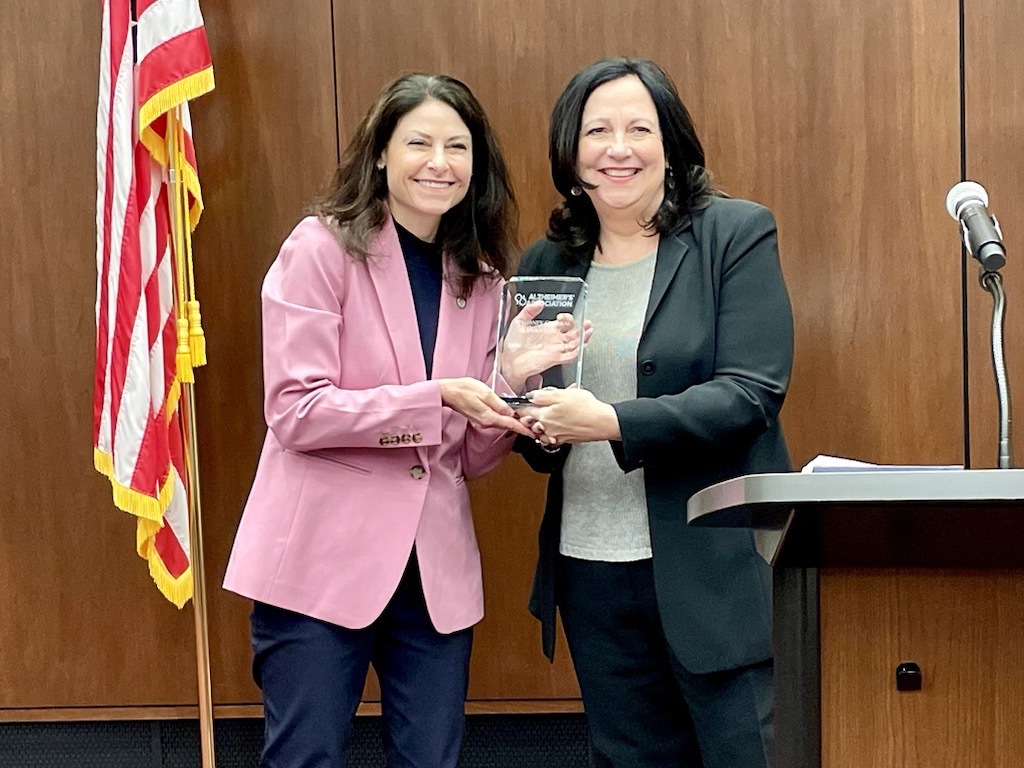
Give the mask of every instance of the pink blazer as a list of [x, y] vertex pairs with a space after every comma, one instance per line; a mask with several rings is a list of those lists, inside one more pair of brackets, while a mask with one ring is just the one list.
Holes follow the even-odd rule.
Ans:
[[[412, 294], [396, 231], [390, 219], [376, 240], [370, 260], [360, 261], [347, 254], [336, 237], [315, 218], [306, 218], [293, 230], [265, 278], [262, 291], [266, 437], [257, 472], [236, 536], [224, 582], [225, 588], [244, 596], [350, 628], [365, 628], [381, 614], [398, 584], [415, 542], [427, 608], [436, 630], [447, 634], [476, 624], [483, 615], [481, 566], [465, 481], [493, 469], [511, 448], [512, 440], [503, 431], [473, 429], [464, 417], [441, 404], [439, 384], [426, 378]], [[432, 372], [435, 378], [471, 376], [488, 382], [493, 361], [500, 280], [480, 282], [467, 302], [458, 301], [446, 282], [442, 291]]]

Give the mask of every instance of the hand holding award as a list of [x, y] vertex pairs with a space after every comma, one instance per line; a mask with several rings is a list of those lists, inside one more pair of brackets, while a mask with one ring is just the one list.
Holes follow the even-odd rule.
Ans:
[[579, 383], [585, 344], [590, 334], [590, 323], [585, 320], [586, 284], [581, 278], [513, 277], [507, 283], [502, 295], [497, 328], [497, 348], [492, 387], [501, 398], [514, 406], [529, 402], [524, 394], [542, 386], [559, 388]]

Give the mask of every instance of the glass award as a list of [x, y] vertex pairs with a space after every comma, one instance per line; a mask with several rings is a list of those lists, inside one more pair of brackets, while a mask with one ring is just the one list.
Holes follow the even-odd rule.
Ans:
[[527, 393], [542, 387], [563, 388], [573, 384], [579, 386], [582, 369], [584, 345], [584, 325], [587, 295], [587, 286], [583, 279], [576, 277], [517, 277], [508, 280], [502, 292], [497, 328], [497, 345], [491, 387], [501, 398], [514, 407], [528, 403]]

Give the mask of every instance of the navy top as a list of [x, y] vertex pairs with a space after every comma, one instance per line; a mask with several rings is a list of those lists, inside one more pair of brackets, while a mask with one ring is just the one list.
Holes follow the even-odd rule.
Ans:
[[432, 362], [437, 333], [442, 281], [442, 251], [440, 245], [421, 240], [395, 221], [395, 225], [405, 261], [413, 297], [427, 379], [432, 377]]

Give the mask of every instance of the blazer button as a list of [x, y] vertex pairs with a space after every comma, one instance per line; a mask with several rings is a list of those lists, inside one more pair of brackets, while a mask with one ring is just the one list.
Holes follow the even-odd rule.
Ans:
[[410, 474], [412, 478], [417, 480], [421, 479], [426, 475], [426, 471], [422, 465], [414, 465], [410, 470]]
[[645, 375], [650, 375], [654, 373], [656, 369], [655, 363], [650, 360], [646, 360], [641, 363], [641, 372]]

